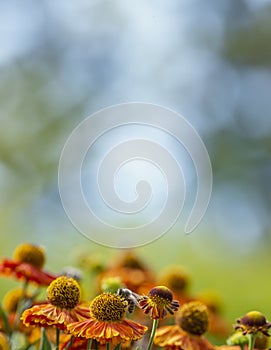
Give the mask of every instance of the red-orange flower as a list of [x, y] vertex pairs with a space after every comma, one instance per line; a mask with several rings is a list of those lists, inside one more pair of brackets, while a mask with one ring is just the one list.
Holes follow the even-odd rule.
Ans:
[[182, 266], [178, 265], [171, 265], [160, 272], [158, 280], [159, 284], [167, 286], [172, 292], [174, 298], [178, 300], [181, 305], [192, 300], [189, 290], [190, 282], [190, 276]]
[[216, 346], [215, 349], [218, 350], [240, 350], [240, 346], [235, 346], [223, 345], [221, 346]]
[[201, 336], [192, 335], [187, 332], [183, 331], [177, 324], [172, 326], [163, 326], [157, 329], [155, 337], [154, 343], [160, 347], [163, 347], [163, 349], [168, 350], [213, 350], [216, 348], [211, 344], [209, 343], [207, 339]]
[[111, 343], [111, 344], [115, 345], [129, 341], [135, 341], [143, 337], [148, 328], [125, 318], [125, 315], [127, 307], [127, 303], [119, 295], [108, 293], [104, 293], [97, 296], [90, 304], [90, 318], [86, 320], [69, 324], [67, 327], [71, 334], [77, 337], [89, 338], [94, 339], [101, 344]]
[[210, 291], [205, 291], [207, 292], [203, 292], [197, 296], [196, 300], [200, 301], [206, 305], [208, 309], [209, 313], [209, 324], [208, 331], [209, 333], [222, 338], [226, 338], [231, 332], [231, 328], [230, 324], [227, 323], [222, 316], [222, 303], [219, 297], [216, 292]]
[[145, 264], [131, 251], [127, 251], [123, 256], [118, 256], [117, 263], [107, 269], [100, 275], [99, 280], [99, 286], [105, 278], [112, 277], [118, 277], [121, 281], [122, 285], [131, 290], [139, 294], [141, 294], [149, 290], [149, 286], [151, 285], [151, 288], [154, 284], [154, 278], [153, 274]]
[[87, 348], [88, 341], [89, 340], [85, 338], [73, 337], [69, 335], [66, 335], [66, 338], [62, 344], [61, 343], [60, 349], [63, 350], [68, 348], [69, 350], [73, 350], [77, 349], [78, 350]]
[[177, 315], [176, 322], [178, 324], [171, 326], [164, 326], [158, 329], [155, 336], [154, 343], [159, 346], [164, 347], [164, 349], [173, 350], [181, 349], [184, 350], [215, 350], [214, 346], [209, 343], [206, 338], [203, 337], [203, 334], [207, 331], [208, 327], [208, 310], [206, 306], [200, 302], [195, 301], [183, 305]]
[[[66, 339], [64, 340], [60, 346], [60, 350], [67, 350], [65, 349], [74, 350], [78, 350], [87, 349], [89, 339], [86, 338], [74, 337], [66, 335]], [[122, 349], [131, 349], [131, 342], [126, 342], [128, 343], [122, 343], [121, 348]], [[103, 345], [99, 344], [99, 350], [104, 350], [106, 349], [106, 345], [105, 344]], [[92, 342], [92, 349], [96, 347], [95, 346]]]
[[38, 326], [43, 327], [55, 325], [60, 329], [66, 329], [66, 325], [69, 323], [82, 320], [89, 316], [89, 310], [87, 307], [79, 305], [81, 291], [79, 285], [76, 280], [62, 276], [52, 282], [47, 289], [47, 297], [48, 303], [33, 306], [33, 307], [24, 311], [22, 315], [21, 319], [26, 326]]
[[17, 247], [14, 253], [14, 259], [4, 259], [0, 264], [0, 274], [8, 276], [13, 276], [18, 279], [37, 283], [38, 285], [42, 285], [47, 286], [57, 277], [52, 274], [44, 271], [43, 272], [42, 268], [45, 262], [45, 255], [44, 250], [40, 247], [26, 243], [24, 243]]
[[177, 311], [179, 306], [179, 302], [177, 300], [173, 300], [173, 295], [171, 291], [167, 287], [163, 286], [158, 286], [151, 289], [148, 296], [144, 296], [139, 302], [140, 306], [143, 310], [145, 314], [150, 314], [151, 319], [163, 319], [167, 314], [167, 312], [173, 315], [175, 311]]

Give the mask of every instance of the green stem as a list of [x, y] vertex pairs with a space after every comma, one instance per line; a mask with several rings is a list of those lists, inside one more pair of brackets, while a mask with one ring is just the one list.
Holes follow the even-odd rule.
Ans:
[[41, 330], [41, 335], [42, 333], [40, 344], [39, 350], [42, 350], [47, 348], [47, 350], [49, 345], [50, 347], [50, 343], [47, 336], [46, 331], [44, 327], [42, 327]]
[[[18, 349], [21, 350], [28, 350], [36, 345], [37, 345], [40, 340], [41, 339], [38, 339], [34, 342], [29, 344], [29, 343], [25, 346]], [[36, 346], [35, 349], [37, 348]]]
[[3, 321], [4, 329], [6, 332], [9, 338], [10, 338], [11, 334], [12, 334], [12, 330], [6, 314], [0, 305], [0, 319]]
[[156, 332], [156, 328], [157, 330], [159, 320], [158, 319], [154, 319], [153, 322], [151, 334], [149, 341], [148, 347], [147, 350], [151, 350], [152, 348], [153, 343], [155, 334]]
[[110, 343], [106, 343], [106, 350], [110, 350]]
[[58, 327], [56, 327], [56, 350], [59, 350], [59, 346], [60, 336], [60, 331]]
[[25, 298], [27, 294], [28, 280], [29, 279], [26, 279], [23, 284], [23, 298]]
[[121, 343], [120, 343], [113, 349], [116, 350], [120, 350], [121, 348]]
[[89, 340], [88, 338], [87, 349], [87, 350], [91, 350], [92, 341], [91, 337]]
[[246, 349], [245, 348], [243, 344], [240, 344], [240, 349], [242, 350]]
[[98, 343], [95, 339], [94, 341], [94, 349], [97, 350], [98, 350]]
[[42, 333], [41, 340], [39, 350], [43, 348], [44, 346], [45, 340], [46, 336], [45, 338], [46, 332], [45, 334], [45, 329], [43, 326], [41, 329], [41, 335]]
[[14, 323], [14, 327], [16, 330], [18, 326], [20, 321], [20, 318], [24, 310], [24, 305], [26, 300], [27, 292], [28, 283], [28, 279], [26, 279], [23, 284], [22, 289], [22, 295], [19, 301], [18, 302], [16, 313], [16, 315]]
[[253, 350], [254, 348], [255, 338], [255, 334], [252, 333], [248, 335], [249, 342], [248, 345], [248, 350]]
[[63, 350], [68, 350], [71, 345], [72, 345], [74, 337], [72, 335], [69, 341]]

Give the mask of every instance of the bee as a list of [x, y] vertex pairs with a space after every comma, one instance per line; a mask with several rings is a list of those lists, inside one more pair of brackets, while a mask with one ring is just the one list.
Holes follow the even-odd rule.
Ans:
[[138, 302], [142, 297], [136, 293], [133, 292], [127, 288], [119, 288], [116, 294], [122, 297], [122, 299], [128, 302], [128, 311], [129, 313], [133, 313], [135, 309], [135, 306], [140, 307], [139, 302]]

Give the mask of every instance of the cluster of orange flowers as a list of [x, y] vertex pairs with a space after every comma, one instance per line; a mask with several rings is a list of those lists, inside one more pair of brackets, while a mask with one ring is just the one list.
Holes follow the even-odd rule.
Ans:
[[[158, 279], [133, 252], [127, 252], [118, 258], [118, 262], [107, 267], [92, 261], [87, 258], [82, 260], [84, 267], [96, 272], [96, 293], [90, 302], [82, 299], [82, 275], [79, 270], [72, 268], [65, 269], [58, 275], [44, 271], [45, 253], [41, 247], [25, 243], [16, 248], [13, 259], [3, 259], [0, 263], [0, 275], [15, 277], [22, 282], [21, 288], [10, 290], [4, 297], [0, 311], [0, 350], [17, 349], [21, 350], [34, 349], [46, 350], [53, 349], [59, 350], [72, 349], [153, 349], [179, 350], [252, 349], [268, 349], [269, 329], [271, 325], [260, 312], [254, 311], [248, 313], [237, 321], [235, 333], [229, 338], [226, 346], [214, 346], [205, 336], [206, 332], [225, 338], [230, 334], [231, 330], [220, 314], [219, 305], [216, 300], [205, 295], [192, 297], [189, 292], [189, 276], [180, 265], [169, 267]], [[41, 297], [43, 288], [46, 287], [46, 297]]]

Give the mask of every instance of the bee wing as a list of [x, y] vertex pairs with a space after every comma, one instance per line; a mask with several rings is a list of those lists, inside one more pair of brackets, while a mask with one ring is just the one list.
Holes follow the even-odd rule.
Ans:
[[134, 292], [132, 292], [133, 296], [137, 299], [135, 300], [139, 300], [143, 298], [142, 295], [140, 295]]
[[138, 301], [143, 297], [139, 295], [138, 294], [133, 292], [132, 295], [133, 296], [133, 300], [134, 304], [138, 307], [140, 307], [139, 302]]

